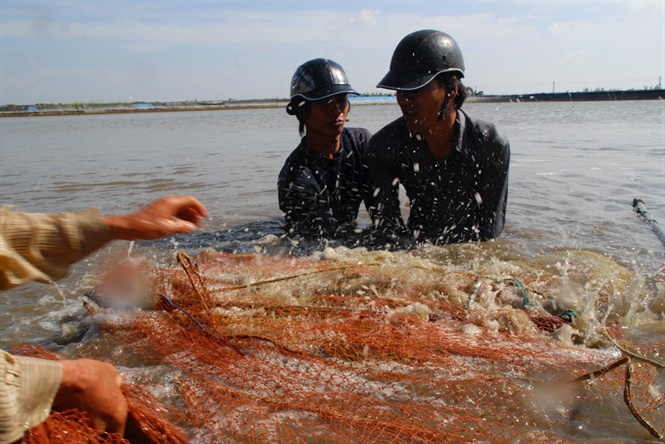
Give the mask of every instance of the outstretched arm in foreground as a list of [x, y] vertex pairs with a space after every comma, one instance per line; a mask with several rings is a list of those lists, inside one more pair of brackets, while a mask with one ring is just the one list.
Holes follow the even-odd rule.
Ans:
[[111, 238], [121, 240], [151, 240], [178, 233], [190, 233], [198, 229], [201, 225], [201, 219], [207, 216], [207, 210], [198, 200], [191, 196], [166, 196], [154, 202], [135, 213], [121, 216], [106, 216], [104, 220], [110, 231]]
[[192, 196], [166, 196], [154, 202], [135, 213], [127, 215], [102, 217], [97, 210], [91, 209], [78, 213], [42, 214], [14, 212], [8, 207], [0, 208], [0, 290], [6, 290], [33, 280], [45, 282], [64, 277], [70, 265], [97, 250], [112, 240], [151, 240], [173, 234], [194, 232], [201, 224], [201, 219], [207, 216], [207, 209]]

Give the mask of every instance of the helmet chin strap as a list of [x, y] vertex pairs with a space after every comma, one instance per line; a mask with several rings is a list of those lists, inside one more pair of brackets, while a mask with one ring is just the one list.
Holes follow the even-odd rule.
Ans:
[[438, 120], [444, 120], [447, 113], [447, 109], [450, 99], [452, 93], [459, 84], [459, 80], [456, 79], [453, 83], [449, 84], [446, 88], [446, 93], [444, 101], [440, 112], [438, 116]]

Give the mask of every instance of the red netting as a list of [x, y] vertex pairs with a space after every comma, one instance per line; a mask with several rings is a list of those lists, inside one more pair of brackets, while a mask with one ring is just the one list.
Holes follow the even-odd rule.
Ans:
[[[23, 442], [27, 444], [58, 443], [78, 444], [89, 443], [102, 443], [106, 444], [125, 443], [151, 443], [180, 444], [188, 441], [187, 435], [170, 421], [177, 418], [182, 422], [186, 422], [182, 414], [172, 407], [167, 406], [157, 401], [155, 397], [139, 386], [125, 382], [120, 386], [128, 405], [128, 415], [125, 433], [124, 437], [100, 432], [91, 427], [89, 419], [86, 414], [75, 410], [70, 410], [62, 412], [52, 412], [48, 419], [42, 424], [29, 430], [25, 435]], [[12, 348], [11, 352], [15, 355], [31, 356], [45, 359], [56, 360], [60, 359], [57, 355], [41, 347], [32, 345], [23, 345]]]
[[[81, 346], [81, 353], [115, 355], [101, 343], [121, 343], [140, 355], [143, 366], [169, 366], [177, 392], [176, 403], [188, 417], [184, 425], [193, 441], [200, 442], [542, 442], [578, 441], [585, 436], [575, 424], [593, 420], [588, 405], [615, 402], [619, 419], [627, 423], [632, 436], [648, 438], [665, 432], [662, 364], [653, 356], [665, 343], [654, 343], [649, 350], [630, 350], [603, 333], [591, 341], [606, 346], [593, 349], [582, 344], [599, 325], [579, 324], [545, 309], [552, 293], [563, 285], [554, 273], [522, 267], [508, 278], [505, 274], [484, 275], [436, 265], [428, 259], [370, 252], [351, 260], [313, 260], [204, 252], [193, 259], [180, 253], [177, 265], [157, 268], [142, 263], [123, 266], [123, 296], [150, 309], [108, 318], [108, 310], [89, 308], [101, 327], [105, 340]], [[592, 289], [604, 311], [609, 297], [617, 287], [626, 285], [624, 274], [609, 282], [601, 282]], [[97, 289], [96, 303], [117, 296], [118, 274]], [[155, 415], [145, 415], [138, 423], [153, 423]], [[624, 387], [630, 387], [629, 404], [623, 400]], [[626, 385], [625, 368], [631, 368], [630, 385]], [[152, 437], [134, 442], [165, 442]], [[615, 369], [590, 374], [615, 363]], [[136, 357], [118, 356], [116, 364]]]

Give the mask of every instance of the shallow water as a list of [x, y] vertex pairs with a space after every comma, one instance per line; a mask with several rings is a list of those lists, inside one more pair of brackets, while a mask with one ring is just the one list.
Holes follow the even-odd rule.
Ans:
[[[210, 216], [203, 230], [195, 235], [148, 243], [115, 243], [73, 267], [71, 276], [54, 285], [32, 284], [0, 294], [3, 349], [22, 342], [37, 342], [56, 349], [74, 343], [88, 322], [79, 300], [115, 255], [126, 256], [131, 249], [158, 265], [170, 262], [176, 249], [192, 252], [207, 248], [227, 251], [277, 253], [285, 251], [279, 243], [267, 242], [265, 236], [281, 234], [281, 215], [277, 206], [276, 177], [285, 159], [298, 142], [297, 123], [281, 109], [246, 110], [0, 119], [0, 204], [12, 204], [27, 212], [76, 211], [93, 205], [108, 214], [130, 212], [164, 194], [193, 194], [208, 206]], [[506, 228], [501, 238], [487, 244], [421, 248], [413, 254], [438, 264], [490, 274], [529, 264], [565, 277], [559, 300], [584, 312], [590, 283], [610, 282], [621, 269], [635, 274], [626, 287], [614, 292], [613, 308], [604, 313], [587, 313], [590, 317], [612, 316], [627, 329], [628, 335], [648, 341], [662, 339], [662, 309], [655, 305], [660, 294], [652, 278], [665, 262], [665, 248], [648, 225], [633, 213], [632, 200], [641, 197], [654, 218], [665, 223], [665, 103], [661, 101], [467, 104], [467, 112], [494, 122], [511, 142], [512, 155]], [[400, 114], [397, 105], [352, 106], [349, 126], [363, 126], [375, 131]], [[573, 249], [588, 252], [583, 267], [575, 268]], [[407, 266], [411, 255], [395, 252]], [[603, 417], [603, 406], [594, 406], [595, 413]], [[655, 314], [644, 315], [645, 307], [655, 308]]]

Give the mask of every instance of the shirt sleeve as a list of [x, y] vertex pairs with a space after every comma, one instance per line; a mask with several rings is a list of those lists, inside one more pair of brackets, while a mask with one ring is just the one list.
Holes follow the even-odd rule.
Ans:
[[404, 235], [407, 230], [401, 215], [399, 197], [399, 173], [397, 149], [388, 145], [383, 131], [373, 136], [369, 143], [367, 155], [367, 162], [371, 180], [372, 204], [369, 210], [374, 226], [374, 234], [381, 242], [387, 237]]
[[307, 167], [297, 166], [298, 172], [288, 179], [280, 178], [278, 189], [280, 209], [284, 212], [288, 225], [297, 233], [318, 238], [330, 238], [334, 236], [339, 223], [333, 215], [328, 201], [324, 192], [312, 173]]
[[372, 180], [372, 176], [368, 158], [369, 154], [369, 150], [368, 146], [372, 136], [372, 133], [368, 130], [364, 130], [360, 144], [360, 148], [359, 152], [361, 159], [361, 195], [362, 195], [365, 208], [370, 217], [374, 214], [376, 207], [374, 191], [374, 185]]
[[483, 206], [481, 219], [480, 240], [485, 241], [499, 237], [503, 230], [505, 222], [508, 191], [510, 152], [509, 142], [499, 134], [496, 139], [497, 143], [497, 149], [492, 152], [488, 167], [488, 180], [484, 183], [482, 194], [487, 201]]
[[27, 430], [44, 422], [51, 412], [51, 408], [62, 378], [62, 363], [55, 361], [12, 355], [0, 349], [0, 443], [10, 443], [19, 440]]
[[70, 265], [100, 248], [111, 240], [110, 232], [98, 211], [94, 209], [89, 209], [79, 213], [66, 213], [58, 214], [13, 212], [10, 207], [1, 207], [0, 212], [0, 290], [6, 290], [33, 280], [48, 282], [65, 276]]

